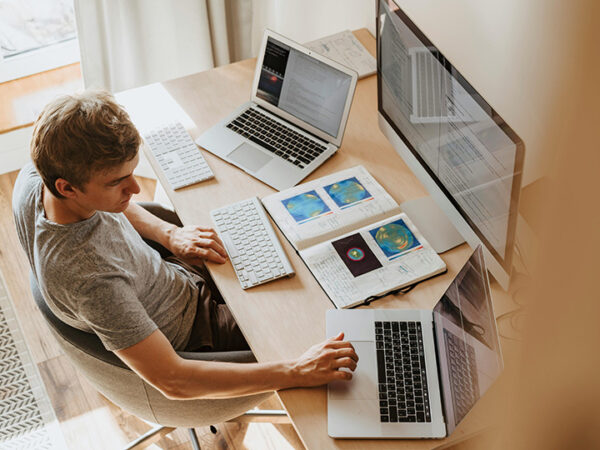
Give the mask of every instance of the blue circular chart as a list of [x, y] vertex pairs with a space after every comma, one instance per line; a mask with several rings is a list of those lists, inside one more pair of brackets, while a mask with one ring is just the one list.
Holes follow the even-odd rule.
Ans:
[[330, 211], [330, 209], [322, 200], [315, 191], [309, 191], [311, 192], [304, 193], [282, 201], [285, 207], [295, 220], [297, 222], [301, 222], [313, 218]]
[[349, 179], [343, 180], [328, 186], [324, 187], [329, 196], [335, 201], [338, 206], [343, 207], [358, 202], [372, 196], [370, 194], [355, 177]]
[[394, 222], [384, 225], [375, 230], [372, 230], [371, 233], [379, 246], [388, 257], [398, 254], [417, 246], [421, 244], [419, 242], [401, 219]]

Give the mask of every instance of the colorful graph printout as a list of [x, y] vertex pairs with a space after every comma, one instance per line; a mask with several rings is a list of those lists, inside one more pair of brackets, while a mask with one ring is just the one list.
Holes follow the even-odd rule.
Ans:
[[420, 243], [401, 218], [395, 221], [368, 231], [373, 237], [386, 256], [390, 259], [394, 259], [411, 250], [421, 247]]
[[331, 212], [330, 208], [326, 205], [316, 191], [313, 190], [287, 199], [282, 200], [283, 205], [297, 223], [302, 223], [320, 216]]
[[334, 248], [342, 260], [354, 277], [356, 277], [372, 271], [383, 266], [374, 254], [370, 249], [361, 235], [359, 233], [331, 242]]
[[324, 189], [327, 193], [335, 202], [339, 207], [343, 209], [363, 201], [369, 200], [373, 198], [363, 185], [358, 181], [356, 177], [353, 177], [348, 179], [337, 182], [330, 185], [324, 186]]

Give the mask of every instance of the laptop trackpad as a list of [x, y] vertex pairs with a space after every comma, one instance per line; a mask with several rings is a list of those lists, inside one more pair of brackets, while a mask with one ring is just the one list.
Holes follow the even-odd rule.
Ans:
[[252, 172], [256, 172], [270, 161], [273, 158], [262, 151], [247, 143], [243, 143], [226, 156], [230, 159], [244, 168]]
[[355, 341], [351, 341], [359, 358], [358, 364], [351, 381], [340, 381], [330, 382], [328, 390], [330, 400], [359, 400], [378, 399], [378, 387], [377, 364], [375, 346], [375, 342]]

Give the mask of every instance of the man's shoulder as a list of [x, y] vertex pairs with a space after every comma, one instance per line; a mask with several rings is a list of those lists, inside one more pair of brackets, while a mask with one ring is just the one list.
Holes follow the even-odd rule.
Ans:
[[15, 182], [12, 197], [13, 211], [16, 216], [23, 212], [33, 207], [36, 194], [38, 193], [42, 182], [40, 177], [32, 163], [28, 163], [20, 171]]
[[35, 233], [35, 228], [37, 209], [37, 203], [41, 194], [41, 178], [38, 174], [33, 164], [29, 163], [23, 167], [18, 175], [13, 189], [12, 200], [12, 207], [18, 238], [23, 248], [28, 255], [31, 264], [33, 264], [32, 244]]

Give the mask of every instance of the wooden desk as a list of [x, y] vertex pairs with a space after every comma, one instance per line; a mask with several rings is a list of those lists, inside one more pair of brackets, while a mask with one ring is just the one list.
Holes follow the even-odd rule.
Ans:
[[[209, 270], [259, 361], [272, 361], [299, 356], [311, 345], [325, 339], [325, 311], [334, 307], [309, 271], [282, 234], [277, 233], [297, 274], [292, 279], [279, 280], [246, 291], [242, 290], [231, 265], [208, 264]], [[149, 110], [154, 117], [164, 121], [173, 118], [168, 108], [162, 108], [152, 101], [153, 95], [167, 96], [193, 120], [188, 129], [194, 138], [219, 121], [250, 96], [255, 60], [246, 60], [237, 63], [167, 82], [125, 92], [117, 98], [131, 111], [133, 119], [139, 126], [143, 113]], [[377, 95], [376, 76], [371, 76], [358, 82], [342, 146], [338, 152], [310, 176], [306, 181], [357, 165], [362, 164], [398, 202], [426, 195], [426, 191], [403, 162], [379, 130], [377, 123]], [[487, 425], [483, 412], [491, 398], [487, 394], [449, 438], [441, 441], [437, 440], [335, 440], [327, 436], [326, 387], [282, 391], [278, 394], [305, 445], [311, 449], [336, 448], [353, 449], [384, 448], [434, 448], [463, 439]], [[162, 184], [184, 224], [212, 224], [209, 213], [212, 209], [256, 195], [261, 198], [272, 193], [273, 189], [207, 152], [201, 151], [216, 175], [216, 180], [201, 183], [175, 192], [171, 190], [151, 154], [147, 154]], [[432, 308], [470, 254], [469, 247], [463, 245], [442, 255], [448, 267], [448, 274], [424, 282], [407, 295], [389, 296], [375, 302], [373, 308]], [[498, 287], [494, 286], [496, 313], [500, 314], [511, 307], [506, 295], [501, 295]], [[375, 39], [365, 30], [359, 30], [355, 34], [371, 52], [375, 54]]]

